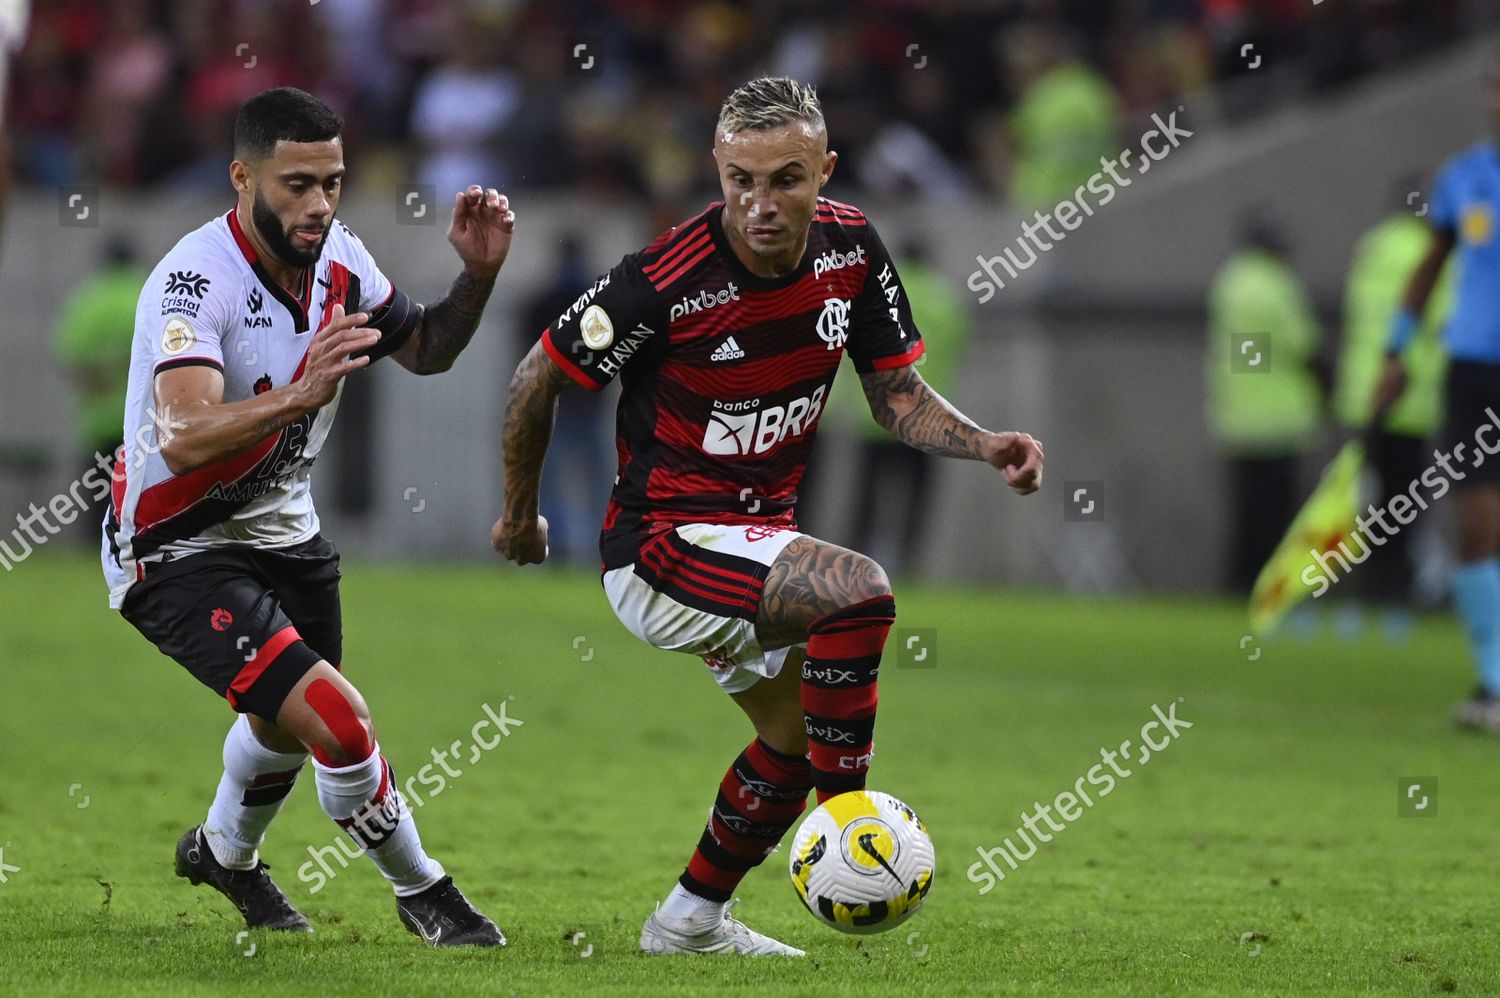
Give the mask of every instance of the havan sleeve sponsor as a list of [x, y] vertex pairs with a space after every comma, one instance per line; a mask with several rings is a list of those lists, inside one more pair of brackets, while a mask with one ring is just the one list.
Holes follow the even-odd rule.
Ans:
[[914, 363], [924, 351], [920, 333], [915, 325], [907, 296], [890, 256], [872, 224], [866, 227], [868, 264], [864, 285], [853, 304], [847, 350], [858, 372], [864, 373], [901, 367]]
[[589, 390], [601, 390], [627, 366], [643, 355], [659, 353], [666, 345], [667, 314], [662, 297], [643, 273], [636, 257], [631, 255], [600, 278], [557, 318], [541, 336], [545, 351], [573, 380]]

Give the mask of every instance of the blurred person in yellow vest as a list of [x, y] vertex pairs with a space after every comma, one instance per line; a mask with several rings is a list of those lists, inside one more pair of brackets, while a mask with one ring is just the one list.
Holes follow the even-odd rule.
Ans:
[[[76, 400], [76, 441], [87, 458], [78, 467], [95, 467], [100, 455], [113, 456], [122, 442], [129, 362], [134, 335], [137, 302], [147, 273], [138, 263], [132, 246], [117, 236], [106, 243], [102, 267], [74, 288], [64, 302], [54, 332], [54, 354], [69, 374]], [[96, 542], [107, 498], [78, 517], [79, 532]]]
[[[1344, 338], [1340, 353], [1333, 401], [1336, 417], [1347, 428], [1365, 431], [1372, 421], [1394, 318], [1401, 306], [1408, 283], [1428, 252], [1432, 230], [1419, 214], [1423, 204], [1407, 202], [1421, 185], [1414, 179], [1398, 184], [1394, 213], [1366, 233], [1357, 245], [1346, 285], [1344, 308]], [[1368, 467], [1376, 477], [1376, 495], [1383, 498], [1404, 490], [1430, 465], [1426, 442], [1441, 426], [1444, 410], [1444, 381], [1448, 367], [1441, 332], [1454, 303], [1451, 264], [1428, 302], [1418, 330], [1401, 356], [1408, 388], [1366, 438]], [[1372, 552], [1370, 560], [1357, 576], [1356, 592], [1385, 609], [1388, 636], [1398, 636], [1409, 620], [1404, 610], [1411, 602], [1415, 574], [1411, 531], [1398, 531]]]
[[[824, 418], [827, 427], [859, 439], [852, 489], [839, 491], [852, 499], [852, 520], [846, 546], [872, 553], [892, 574], [919, 570], [916, 560], [924, 524], [931, 521], [931, 489], [934, 458], [903, 444], [871, 420], [868, 403], [847, 354], [844, 363], [852, 368], [836, 379]], [[926, 245], [910, 240], [895, 253], [914, 319], [928, 348], [917, 364], [925, 381], [939, 394], [952, 401], [971, 336], [971, 323], [967, 300], [944, 274], [932, 265]], [[806, 509], [809, 490], [806, 475], [798, 491]], [[805, 530], [807, 517], [798, 514]]]
[[1121, 102], [1108, 80], [1071, 52], [1070, 42], [1063, 33], [1043, 25], [1025, 25], [1009, 34], [1006, 53], [1011, 87], [1018, 97], [1008, 123], [1013, 157], [1010, 196], [1025, 210], [1048, 209], [1074, 195], [1079, 186], [1100, 170], [1101, 159], [1118, 153], [1122, 120]]
[[1215, 276], [1209, 296], [1209, 342], [1205, 357], [1210, 429], [1227, 462], [1231, 496], [1231, 531], [1230, 583], [1235, 591], [1247, 593], [1296, 513], [1300, 458], [1318, 443], [1324, 395], [1317, 369], [1322, 333], [1307, 288], [1289, 264], [1289, 244], [1276, 221], [1258, 210], [1243, 220], [1240, 247]]

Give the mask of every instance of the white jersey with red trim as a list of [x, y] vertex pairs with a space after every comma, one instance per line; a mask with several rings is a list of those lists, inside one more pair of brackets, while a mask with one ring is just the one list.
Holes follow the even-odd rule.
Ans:
[[[223, 372], [223, 403], [233, 403], [291, 383], [301, 375], [311, 335], [328, 321], [335, 303], [349, 311], [379, 311], [396, 292], [358, 238], [342, 222], [333, 222], [317, 265], [306, 269], [300, 295], [288, 293], [264, 270], [233, 209], [185, 236], [159, 263], [146, 282], [137, 306], [122, 448], [116, 459], [113, 499], [106, 519], [102, 557], [112, 606], [118, 608], [148, 562], [184, 557], [209, 549], [238, 546], [281, 548], [310, 540], [320, 529], [310, 487], [310, 472], [335, 417], [339, 398], [232, 458], [175, 476], [160, 455], [162, 437], [171, 430], [155, 412], [155, 376], [176, 366], [209, 365]], [[384, 339], [369, 352], [379, 357], [400, 346]]]

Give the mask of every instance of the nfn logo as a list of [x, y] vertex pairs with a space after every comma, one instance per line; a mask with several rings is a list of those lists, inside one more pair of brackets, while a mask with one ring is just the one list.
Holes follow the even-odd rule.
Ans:
[[274, 325], [269, 315], [260, 315], [264, 306], [264, 300], [260, 290], [256, 288], [251, 290], [247, 299], [247, 307], [251, 314], [243, 317], [245, 328], [268, 328]]
[[814, 426], [821, 412], [826, 386], [819, 386], [811, 396], [794, 399], [786, 405], [760, 406], [759, 399], [729, 403], [714, 401], [714, 411], [710, 413], [702, 446], [704, 453], [727, 456], [743, 456], [766, 453], [790, 436], [800, 437]]

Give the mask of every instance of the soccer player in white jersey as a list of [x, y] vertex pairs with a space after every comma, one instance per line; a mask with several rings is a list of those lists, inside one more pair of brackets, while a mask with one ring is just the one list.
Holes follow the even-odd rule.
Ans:
[[418, 375], [445, 372], [469, 342], [509, 249], [515, 219], [504, 196], [476, 185], [456, 194], [448, 236], [464, 267], [445, 298], [424, 308], [391, 285], [354, 233], [335, 219], [345, 169], [339, 116], [309, 93], [280, 87], [253, 97], [238, 113], [230, 178], [239, 196], [235, 207], [185, 236], [154, 269], [138, 300], [123, 447], [116, 459], [113, 499], [105, 525], [103, 560], [112, 605], [158, 648], [240, 712], [223, 746], [224, 773], [205, 821], [185, 832], [176, 849], [176, 873], [195, 884], [208, 883], [235, 902], [249, 926], [309, 931], [310, 925], [266, 874], [258, 849], [311, 751], [319, 802], [392, 883], [402, 924], [432, 945], [505, 945], [502, 932], [464, 898], [439, 863], [426, 855], [360, 692], [342, 675], [338, 553], [321, 534], [310, 491], [310, 472], [332, 425], [344, 378], [386, 355]]

